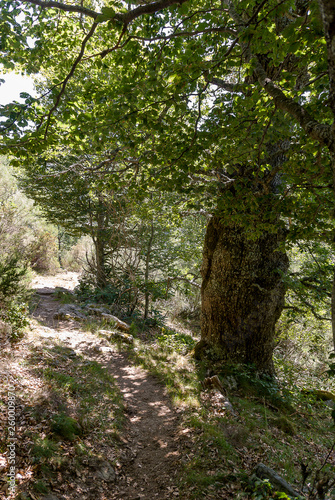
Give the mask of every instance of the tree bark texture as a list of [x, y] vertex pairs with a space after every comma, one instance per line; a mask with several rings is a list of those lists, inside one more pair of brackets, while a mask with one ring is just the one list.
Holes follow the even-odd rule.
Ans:
[[265, 233], [255, 241], [247, 238], [242, 228], [236, 225], [223, 225], [219, 217], [211, 217], [208, 225], [204, 245], [202, 275], [202, 335], [200, 344], [204, 347], [215, 347], [219, 349], [221, 359], [227, 362], [253, 364], [259, 372], [273, 374], [274, 370], [272, 357], [274, 344], [275, 325], [281, 314], [284, 305], [285, 287], [282, 280], [282, 274], [287, 272], [289, 263], [287, 255], [278, 248], [280, 242], [285, 236], [278, 234]]

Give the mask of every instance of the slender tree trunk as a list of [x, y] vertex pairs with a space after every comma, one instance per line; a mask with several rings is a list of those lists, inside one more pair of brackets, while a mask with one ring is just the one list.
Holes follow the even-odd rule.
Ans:
[[60, 267], [63, 268], [62, 261], [61, 252], [62, 248], [61, 241], [62, 235], [60, 229], [60, 227], [58, 227], [57, 240], [58, 238], [58, 259]]
[[331, 317], [332, 329], [333, 343], [334, 353], [335, 351], [335, 267], [334, 269], [334, 273], [332, 287], [331, 306]]
[[103, 239], [98, 233], [95, 239], [96, 261], [96, 280], [98, 288], [102, 289], [106, 287], [107, 282], [105, 268], [105, 243]]
[[196, 356], [200, 357], [210, 349], [225, 362], [254, 364], [259, 372], [274, 374], [274, 368], [272, 358], [274, 343], [275, 325], [282, 311], [284, 305], [285, 287], [282, 281], [282, 274], [288, 271], [288, 259], [285, 253], [279, 250], [279, 243], [284, 239], [284, 235], [265, 233], [256, 240], [247, 239], [242, 228], [236, 225], [223, 225], [219, 217], [212, 217], [208, 225], [204, 244], [202, 274], [202, 327], [201, 340], [195, 351]]
[[107, 283], [106, 271], [105, 264], [105, 248], [106, 244], [105, 231], [105, 227], [106, 223], [105, 219], [105, 215], [102, 211], [97, 214], [97, 230], [96, 235], [94, 241], [96, 253], [96, 280], [98, 288], [102, 289], [106, 287]]
[[145, 266], [145, 302], [144, 315], [144, 319], [147, 319], [149, 311], [149, 306], [150, 296], [149, 292], [147, 288], [149, 280], [150, 262], [150, 258], [152, 247], [153, 240], [154, 236], [154, 227], [153, 223], [151, 223], [150, 234], [148, 245], [146, 253]]

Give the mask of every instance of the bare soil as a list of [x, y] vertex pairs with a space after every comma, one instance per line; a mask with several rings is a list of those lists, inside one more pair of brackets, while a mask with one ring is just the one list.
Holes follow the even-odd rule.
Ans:
[[7, 358], [7, 367], [0, 365], [0, 374], [7, 371], [14, 374], [23, 370], [22, 361], [27, 345], [42, 346], [51, 338], [59, 340], [78, 354], [84, 354], [104, 366], [115, 379], [123, 395], [126, 409], [126, 425], [123, 434], [123, 457], [121, 466], [117, 473], [115, 482], [106, 484], [103, 490], [96, 488], [81, 495], [72, 489], [72, 493], [55, 489], [54, 496], [41, 497], [35, 494], [36, 498], [59, 500], [65, 498], [69, 500], [83, 498], [95, 500], [102, 499], [106, 500], [165, 499], [177, 498], [180, 494], [176, 485], [180, 460], [178, 425], [178, 414], [173, 408], [164, 388], [158, 381], [144, 370], [133, 365], [128, 359], [126, 353], [119, 352], [105, 340], [82, 330], [80, 324], [75, 321], [61, 321], [52, 319], [60, 305], [52, 294], [58, 286], [72, 291], [78, 281], [78, 274], [69, 272], [50, 277], [38, 276], [31, 285], [36, 291], [38, 301], [32, 316], [31, 331], [11, 355]]

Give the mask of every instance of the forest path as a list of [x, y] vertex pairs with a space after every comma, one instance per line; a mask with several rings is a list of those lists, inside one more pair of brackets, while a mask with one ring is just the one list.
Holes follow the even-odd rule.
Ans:
[[[31, 286], [36, 291], [39, 301], [33, 313], [34, 322], [33, 333], [35, 342], [43, 344], [47, 339], [56, 339], [72, 349], [77, 353], [96, 361], [106, 368], [114, 378], [123, 395], [127, 421], [124, 432], [125, 456], [120, 472], [115, 483], [110, 486], [110, 490], [106, 500], [133, 500], [170, 499], [179, 497], [179, 492], [175, 485], [179, 467], [180, 454], [178, 450], [178, 415], [173, 409], [165, 390], [153, 377], [144, 370], [133, 365], [127, 358], [126, 354], [119, 352], [105, 340], [83, 331], [76, 321], [61, 321], [53, 319], [54, 313], [61, 306], [52, 294], [57, 286], [72, 290], [77, 283], [77, 273], [61, 273], [55, 276], [49, 277], [38, 276]], [[88, 498], [99, 499], [100, 495], [93, 495]], [[69, 499], [78, 498], [70, 495]]]

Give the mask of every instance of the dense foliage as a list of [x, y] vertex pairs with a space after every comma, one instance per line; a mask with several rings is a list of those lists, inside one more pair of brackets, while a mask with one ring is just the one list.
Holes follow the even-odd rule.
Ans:
[[[333, 449], [329, 406], [333, 404], [334, 364], [327, 361], [331, 345], [331, 324], [335, 333], [334, 228], [335, 131], [335, 12], [333, 0], [228, 0], [88, 1], [0, 0], [0, 63], [4, 71], [15, 69], [36, 76], [37, 98], [22, 94], [23, 103], [16, 102], [0, 107], [1, 149], [19, 170], [22, 188], [39, 203], [46, 218], [76, 237], [84, 234], [92, 238], [95, 252], [89, 259], [78, 291], [86, 301], [103, 300], [112, 303], [121, 316], [141, 314], [146, 321], [158, 302], [182, 328], [182, 333], [166, 326], [158, 313], [156, 322], [144, 321], [145, 335], [132, 324], [135, 345], [128, 348], [129, 354], [165, 381], [174, 402], [188, 408], [183, 422], [192, 433], [192, 450], [186, 456], [187, 485], [198, 499], [209, 492], [222, 497], [229, 485], [239, 485], [229, 495], [256, 498], [286, 498], [266, 481], [246, 480], [243, 471], [253, 469], [253, 455], [281, 469], [295, 482], [300, 467], [303, 474], [301, 488], [310, 499], [334, 494], [334, 467], [330, 462]], [[27, 246], [22, 225], [14, 223], [15, 232], [6, 229], [17, 212], [6, 198], [1, 205], [0, 229], [5, 249], [0, 261], [1, 286], [13, 292], [19, 283], [22, 263], [10, 258], [13, 248], [21, 248], [25, 258], [34, 266], [52, 238], [44, 233]], [[197, 345], [190, 311], [185, 305], [199, 284], [201, 242], [204, 241], [202, 273], [202, 340]], [[237, 413], [229, 416], [215, 396], [199, 392], [199, 381], [214, 373], [220, 377]], [[202, 347], [209, 361], [191, 359], [188, 351], [199, 352]], [[64, 415], [53, 420], [53, 430], [59, 433]], [[53, 374], [68, 389], [74, 380]]]
[[14, 339], [21, 335], [27, 323], [28, 280], [29, 270], [33, 268], [42, 271], [54, 271], [57, 267], [57, 250], [53, 229], [42, 220], [38, 211], [33, 206], [33, 202], [25, 196], [19, 188], [10, 168], [5, 159], [1, 157], [0, 164], [1, 185], [0, 190], [0, 236], [1, 240], [0, 253], [0, 320], [6, 324], [11, 325], [8, 330], [10, 338]]
[[[333, 202], [332, 188], [334, 144], [332, 121], [335, 110], [334, 89], [335, 60], [332, 26], [334, 13], [329, 0], [313, 1], [217, 1], [163, 0], [155, 3], [65, 4], [61, 2], [44, 4], [43, 0], [1, 2], [3, 32], [1, 61], [5, 69], [19, 68], [31, 74], [39, 74], [39, 98], [24, 97], [26, 103], [12, 103], [2, 108], [2, 125], [5, 151], [10, 144], [17, 165], [22, 165], [33, 176], [37, 162], [48, 170], [56, 155], [63, 155], [65, 168], [74, 173], [79, 155], [101, 157], [94, 162], [95, 182], [120, 195], [126, 190], [128, 199], [145, 204], [156, 192], [180, 192], [183, 210], [204, 210], [218, 217], [219, 227], [228, 226], [228, 231], [239, 233], [239, 247], [251, 249], [272, 246], [267, 266], [286, 241], [303, 239], [331, 242]], [[265, 284], [260, 263], [253, 274], [259, 274], [260, 285], [251, 273], [245, 285], [265, 290], [273, 296], [273, 311], [267, 334], [269, 346], [273, 335], [273, 325], [280, 314], [283, 303], [283, 290], [277, 283], [279, 277]], [[209, 292], [203, 285], [203, 316], [211, 319], [203, 324], [205, 338], [224, 338], [225, 332], [209, 333], [216, 320], [210, 310]], [[249, 324], [247, 299], [241, 299], [241, 324]], [[215, 281], [219, 278], [217, 268], [204, 266], [206, 276]], [[281, 264], [276, 263], [284, 275], [286, 267], [284, 256]], [[230, 310], [228, 325], [237, 312]], [[307, 298], [295, 286], [302, 302]], [[254, 246], [245, 243], [251, 238], [256, 241]], [[224, 298], [228, 287], [219, 292]], [[205, 240], [205, 245], [210, 245], [210, 237]], [[85, 169], [92, 172], [92, 163]]]

